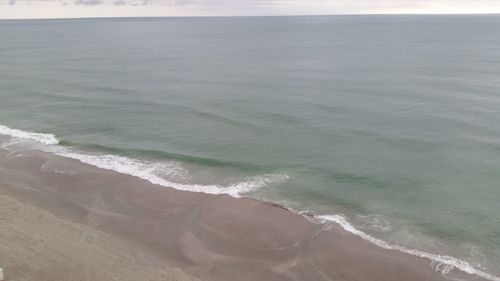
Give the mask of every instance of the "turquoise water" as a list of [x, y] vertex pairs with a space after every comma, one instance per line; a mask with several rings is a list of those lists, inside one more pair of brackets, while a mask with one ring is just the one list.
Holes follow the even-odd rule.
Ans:
[[[500, 47], [500, 16], [340, 16], [332, 17], [120, 19], [0, 21], [0, 124], [14, 129], [55, 135], [60, 142], [56, 149], [93, 156], [91, 162], [106, 161], [102, 166], [142, 175], [145, 171], [157, 181], [164, 180], [181, 188], [255, 197], [319, 215], [342, 214], [359, 229], [392, 243], [429, 252], [452, 255], [492, 274], [500, 275]], [[101, 155], [127, 156], [118, 160]]]

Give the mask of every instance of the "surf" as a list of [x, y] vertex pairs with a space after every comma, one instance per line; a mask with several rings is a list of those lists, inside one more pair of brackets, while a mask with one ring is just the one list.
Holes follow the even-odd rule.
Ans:
[[56, 136], [52, 134], [37, 133], [10, 128], [6, 126], [0, 125], [0, 134], [12, 137], [11, 141], [3, 144], [1, 147], [7, 149], [11, 146], [25, 142], [33, 149], [37, 149], [46, 152], [59, 156], [76, 160], [82, 163], [94, 166], [99, 168], [137, 177], [156, 185], [173, 188], [179, 190], [193, 192], [200, 192], [208, 194], [225, 194], [235, 197], [240, 197], [246, 194], [268, 186], [281, 184], [285, 182], [289, 179], [289, 175], [268, 173], [260, 175], [248, 176], [241, 181], [227, 185], [211, 184], [195, 184], [176, 182], [167, 178], [187, 179], [187, 172], [178, 161], [167, 161], [157, 162], [137, 159], [125, 156], [110, 154], [93, 154], [84, 152], [77, 150], [70, 146], [62, 146]]
[[26, 131], [15, 129], [13, 129], [3, 125], [0, 125], [0, 134], [20, 139], [37, 142], [42, 144], [53, 145], [59, 144], [59, 140], [52, 134], [37, 133]]
[[345, 215], [337, 214], [335, 215], [320, 215], [315, 217], [321, 223], [327, 225], [330, 223], [334, 223], [341, 226], [344, 230], [376, 245], [384, 249], [390, 250], [394, 250], [422, 258], [430, 260], [435, 270], [439, 272], [444, 276], [449, 273], [454, 269], [456, 269], [469, 274], [474, 275], [493, 281], [500, 281], [500, 277], [495, 276], [475, 267], [468, 262], [456, 258], [448, 255], [442, 255], [430, 253], [389, 243], [385, 241], [374, 237], [358, 229], [346, 219]]
[[[276, 174], [270, 173], [246, 177], [244, 180], [227, 185], [213, 184], [209, 185], [180, 183], [167, 179], [159, 175], [162, 174], [172, 177], [185, 178], [188, 171], [184, 170], [181, 163], [176, 161], [164, 162], [154, 162], [136, 159], [125, 156], [110, 154], [93, 154], [79, 151], [70, 146], [63, 146], [55, 135], [25, 131], [10, 128], [0, 124], [0, 135], [10, 136], [11, 140], [3, 144], [2, 148], [9, 150], [9, 147], [21, 143], [28, 143], [32, 149], [39, 150], [63, 157], [76, 160], [82, 163], [103, 169], [140, 178], [153, 184], [185, 191], [218, 195], [223, 194], [238, 198], [262, 188], [285, 183], [290, 177], [285, 174]], [[500, 281], [500, 278], [472, 265], [468, 262], [448, 255], [441, 255], [408, 248], [403, 246], [392, 244], [386, 241], [376, 238], [357, 228], [342, 214], [328, 215], [320, 215], [284, 207], [289, 210], [302, 215], [307, 219], [319, 224], [325, 225], [326, 230], [333, 222], [346, 231], [384, 249], [397, 251], [429, 260], [434, 269], [445, 276], [455, 269], [468, 274], [478, 276], [493, 281]]]

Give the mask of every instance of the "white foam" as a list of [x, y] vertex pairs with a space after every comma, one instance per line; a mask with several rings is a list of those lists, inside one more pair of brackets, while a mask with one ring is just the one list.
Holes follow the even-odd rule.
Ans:
[[[248, 177], [243, 181], [226, 186], [216, 185], [187, 184], [170, 181], [158, 175], [160, 174], [170, 176], [185, 177], [186, 172], [180, 165], [176, 165], [174, 162], [158, 163], [142, 161], [122, 156], [112, 155], [95, 155], [78, 152], [69, 148], [59, 146], [59, 141], [54, 135], [29, 132], [19, 130], [0, 125], [0, 135], [7, 135], [19, 140], [34, 142], [43, 145], [34, 147], [40, 150], [76, 160], [100, 168], [134, 176], [148, 181], [155, 184], [180, 190], [195, 192], [201, 192], [209, 194], [227, 194], [234, 197], [240, 197], [244, 194], [272, 184], [281, 184], [290, 178], [286, 175], [278, 174], [270, 174]], [[450, 256], [434, 254], [397, 245], [394, 245], [380, 239], [371, 236], [355, 227], [342, 215], [324, 215], [315, 217], [322, 223], [334, 222], [340, 225], [343, 229], [384, 249], [395, 250], [430, 260], [435, 270], [440, 272], [444, 275], [455, 269], [493, 281], [500, 281], [500, 278], [485, 272], [462, 260]], [[1, 146], [3, 147], [18, 144], [15, 140]], [[306, 219], [315, 220], [304, 213]]]
[[44, 150], [60, 156], [78, 160], [83, 163], [95, 166], [100, 168], [134, 176], [148, 181], [154, 184], [173, 188], [179, 190], [195, 192], [201, 192], [209, 194], [227, 194], [235, 197], [239, 197], [243, 194], [254, 191], [271, 184], [280, 184], [288, 179], [288, 175], [271, 174], [249, 177], [242, 181], [227, 186], [219, 185], [188, 184], [175, 182], [165, 179], [157, 174], [169, 174], [177, 176], [185, 173], [182, 167], [173, 163], [157, 163], [137, 160], [128, 157], [113, 155], [94, 155], [77, 152], [61, 147], [54, 147]]
[[367, 227], [372, 231], [380, 232], [382, 233], [391, 231], [393, 228], [390, 221], [381, 215], [375, 214], [371, 214], [373, 215], [358, 215], [357, 218], [360, 222], [362, 225]]
[[187, 179], [187, 172], [178, 162], [161, 162], [163, 163], [142, 161], [122, 156], [112, 155], [95, 155], [79, 152], [66, 147], [58, 146], [59, 140], [52, 134], [46, 134], [29, 132], [10, 128], [6, 126], [0, 125], [0, 134], [9, 136], [13, 139], [1, 147], [5, 148], [12, 145], [18, 145], [20, 141], [28, 141], [36, 144], [34, 148], [64, 157], [78, 160], [83, 163], [124, 174], [135, 176], [155, 184], [173, 188], [184, 191], [199, 192], [210, 194], [227, 194], [235, 197], [239, 197], [245, 193], [251, 192], [268, 185], [282, 183], [288, 179], [287, 175], [270, 174], [248, 177], [244, 181], [235, 183], [227, 186], [217, 185], [187, 184], [175, 182], [165, 179], [163, 176], [170, 178]]
[[394, 245], [380, 239], [373, 237], [362, 231], [356, 228], [350, 223], [347, 220], [343, 215], [325, 215], [316, 217], [323, 223], [333, 222], [338, 224], [345, 230], [374, 244], [382, 248], [390, 250], [395, 250], [430, 260], [435, 266], [433, 267], [444, 275], [450, 273], [453, 269], [457, 269], [466, 273], [494, 281], [500, 281], [500, 278], [485, 272], [475, 267], [468, 262], [446, 255], [440, 255], [426, 252], [414, 249], [410, 249], [399, 245]]
[[31, 132], [14, 129], [1, 125], [0, 126], [0, 134], [9, 136], [20, 139], [32, 141], [44, 144], [58, 144], [59, 140], [52, 134], [48, 134], [38, 133]]

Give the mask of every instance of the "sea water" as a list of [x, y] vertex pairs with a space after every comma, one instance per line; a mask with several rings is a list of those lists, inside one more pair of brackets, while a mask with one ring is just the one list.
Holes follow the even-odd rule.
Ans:
[[103, 19], [0, 21], [0, 134], [4, 135], [2, 147], [6, 149], [41, 149], [103, 168], [133, 175], [158, 184], [184, 190], [252, 197], [285, 205], [293, 210], [316, 215], [319, 220], [342, 224], [346, 229], [381, 246], [409, 252], [430, 259], [429, 264], [444, 274], [451, 274], [457, 268], [468, 269], [494, 280], [500, 273], [500, 16], [369, 16]]

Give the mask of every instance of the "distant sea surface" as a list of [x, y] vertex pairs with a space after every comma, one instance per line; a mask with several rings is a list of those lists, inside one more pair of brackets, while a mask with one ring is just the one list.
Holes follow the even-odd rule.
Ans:
[[[0, 134], [4, 135], [2, 146], [7, 149], [40, 149], [104, 168], [134, 175], [161, 185], [187, 190], [247, 196], [284, 205], [296, 211], [329, 216], [340, 215], [359, 230], [391, 244], [435, 254], [450, 255], [481, 271], [500, 277], [500, 16], [333, 16], [325, 17], [183, 18], [0, 21]], [[432, 266], [446, 274], [455, 270], [448, 264], [433, 262]]]

